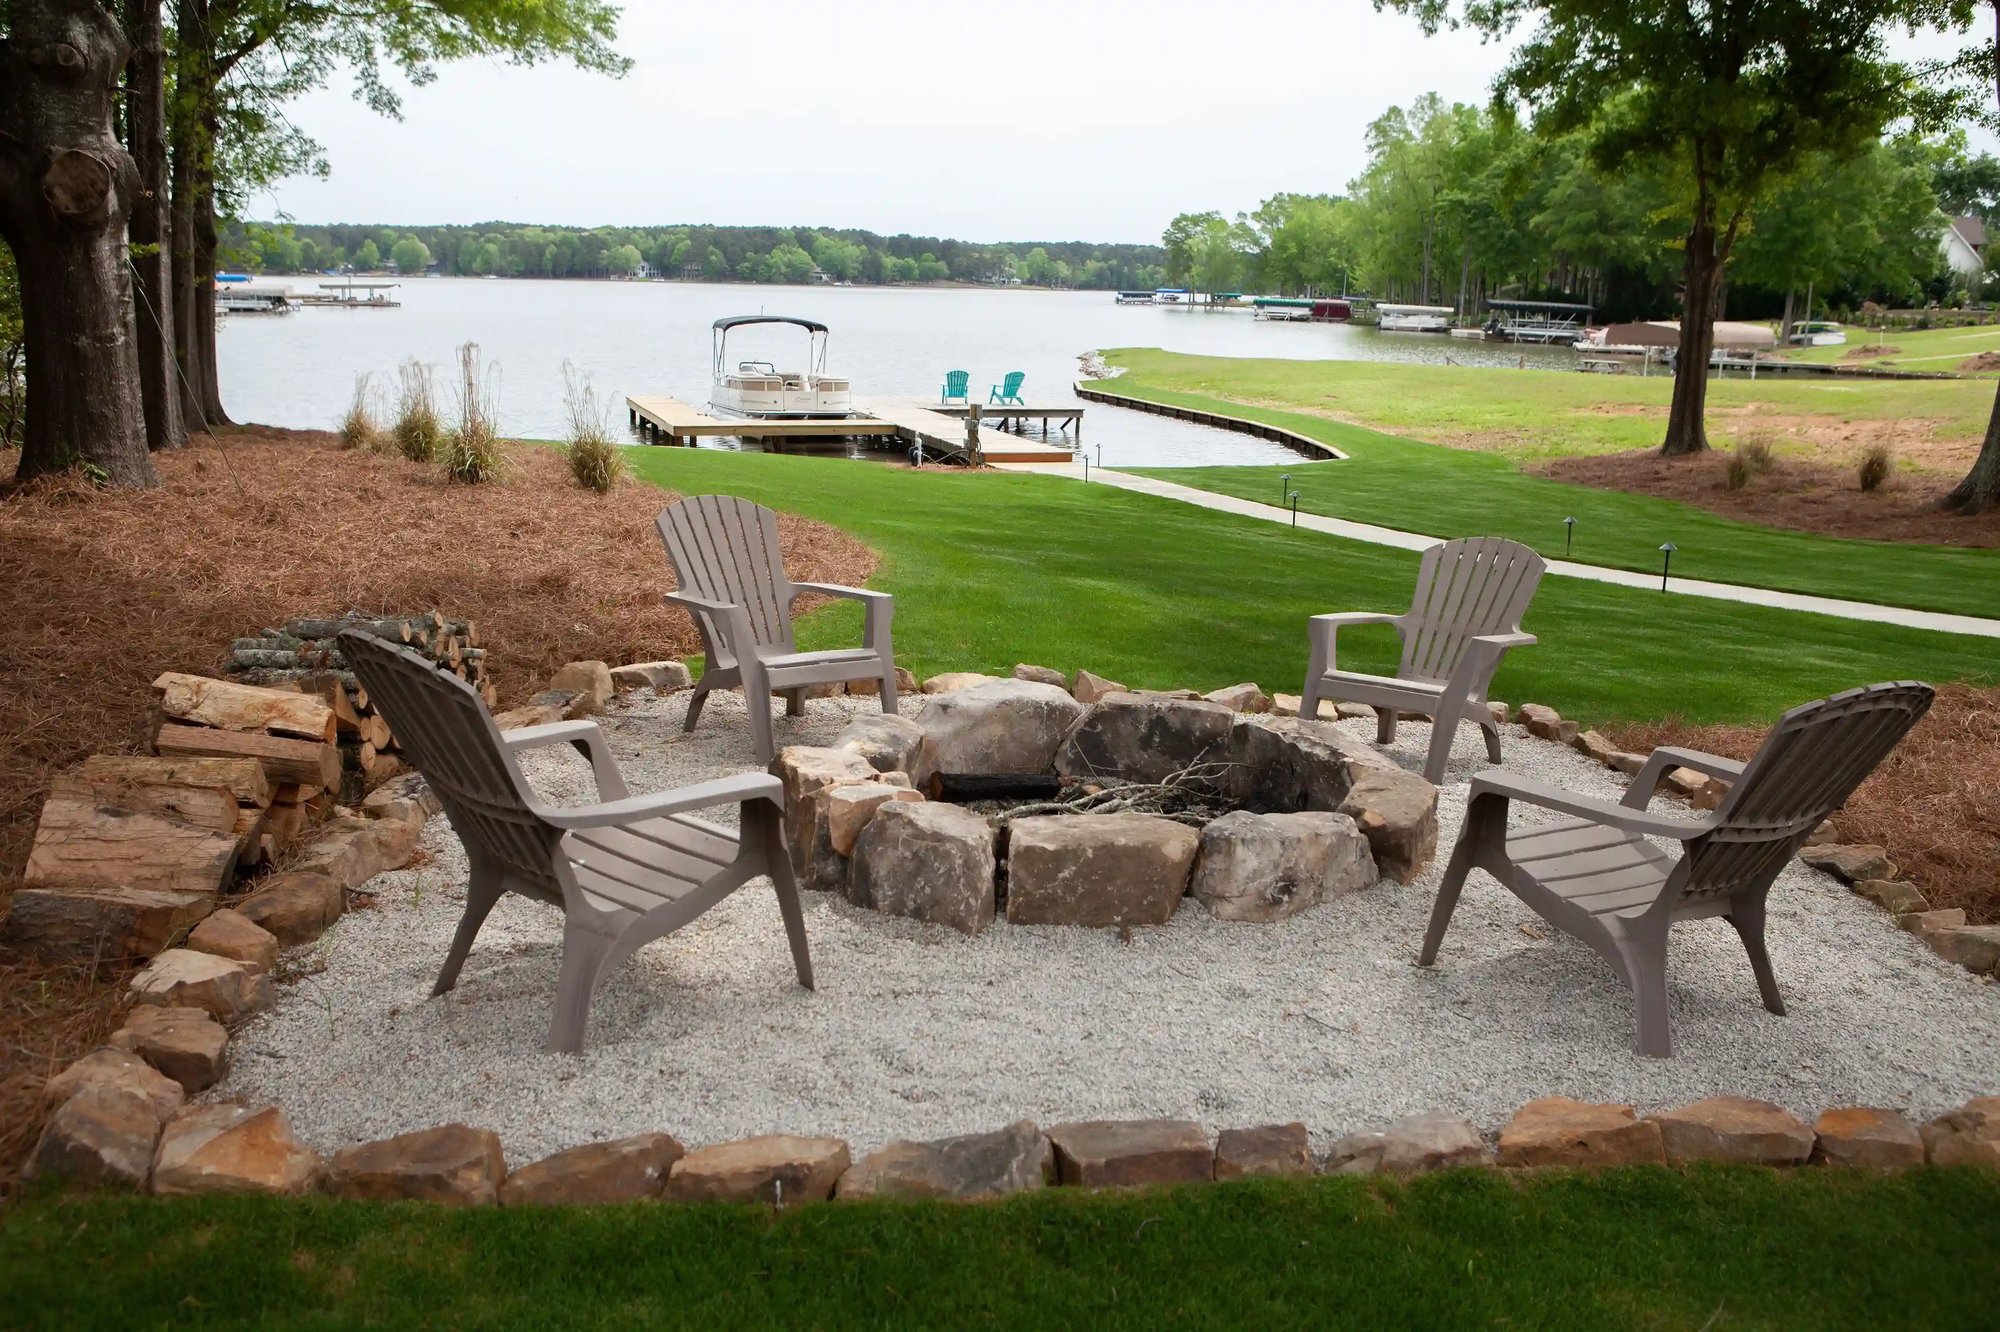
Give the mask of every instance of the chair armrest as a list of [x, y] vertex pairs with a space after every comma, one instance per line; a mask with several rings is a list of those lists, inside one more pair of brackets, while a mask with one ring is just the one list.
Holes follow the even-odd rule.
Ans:
[[600, 800], [609, 801], [624, 799], [630, 793], [602, 731], [595, 722], [579, 719], [519, 728], [501, 732], [502, 743], [512, 752], [558, 743], [572, 743], [589, 759]]
[[680, 591], [663, 593], [663, 602], [687, 609], [694, 618], [698, 629], [703, 628], [702, 613], [709, 616], [723, 640], [721, 646], [741, 662], [754, 657], [755, 640], [744, 608], [739, 604], [719, 601]]
[[1745, 765], [1732, 760], [1694, 750], [1674, 747], [1655, 748], [1628, 788], [1622, 803], [1631, 808], [1646, 808], [1666, 772], [1674, 767], [1684, 767], [1733, 782], [1741, 776]]
[[1363, 612], [1343, 612], [1317, 615], [1309, 618], [1308, 633], [1313, 660], [1322, 675], [1336, 670], [1336, 635], [1341, 628], [1381, 624], [1393, 625], [1401, 635], [1403, 616]]
[[1483, 699], [1490, 682], [1506, 652], [1515, 647], [1535, 645], [1538, 640], [1534, 635], [1519, 631], [1511, 633], [1473, 636], [1445, 688], [1445, 698]]
[[1582, 818], [1602, 826], [1685, 842], [1706, 832], [1713, 823], [1712, 819], [1689, 821], [1654, 814], [1613, 802], [1577, 794], [1560, 787], [1503, 769], [1490, 769], [1475, 775], [1469, 792], [1472, 799], [1491, 794]]
[[801, 593], [815, 593], [860, 601], [865, 605], [864, 648], [888, 650], [890, 642], [890, 626], [894, 611], [894, 598], [892, 594], [844, 585], [825, 583], [800, 583], [793, 585], [794, 596]]
[[536, 813], [552, 825], [564, 829], [623, 825], [641, 819], [765, 799], [782, 808], [783, 786], [778, 777], [755, 772], [734, 775], [680, 788], [574, 808], [538, 808]]

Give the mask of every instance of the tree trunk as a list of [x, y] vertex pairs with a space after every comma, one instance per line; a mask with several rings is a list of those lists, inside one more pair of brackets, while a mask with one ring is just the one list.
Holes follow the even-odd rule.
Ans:
[[172, 124], [172, 226], [175, 350], [180, 368], [182, 414], [190, 427], [211, 427], [229, 422], [221, 407], [214, 355], [214, 157], [217, 133], [216, 106], [219, 80], [209, 0], [178, 0], [174, 112]]
[[1705, 403], [1714, 337], [1713, 326], [1723, 264], [1717, 253], [1713, 225], [1698, 221], [1688, 236], [1685, 266], [1685, 288], [1669, 420], [1661, 452], [1663, 456], [1691, 455], [1709, 448], [1705, 428]]
[[1792, 331], [1794, 310], [1795, 288], [1788, 287], [1785, 299], [1778, 340], [1781, 347], [1788, 345]]
[[165, 90], [161, 0], [131, 0], [127, 23], [135, 48], [129, 65], [126, 104], [127, 139], [138, 173], [139, 185], [134, 197], [129, 229], [136, 280], [135, 326], [148, 445], [155, 450], [180, 447], [185, 441], [174, 342], [171, 224], [168, 210]]
[[1996, 401], [1980, 452], [1966, 476], [1939, 503], [1940, 508], [1970, 516], [2000, 504], [2000, 391], [1996, 391]]
[[126, 234], [127, 215], [138, 180], [132, 158], [115, 139], [114, 116], [129, 48], [117, 22], [94, 0], [13, 0], [5, 57], [4, 107], [0, 107], [0, 231], [17, 259], [28, 361], [27, 424], [17, 476], [27, 478], [85, 464], [107, 484], [131, 487], [157, 483], [146, 445]]

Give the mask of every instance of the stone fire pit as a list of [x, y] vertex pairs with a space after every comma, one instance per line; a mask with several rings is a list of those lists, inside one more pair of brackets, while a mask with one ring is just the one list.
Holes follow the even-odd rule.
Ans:
[[[1115, 927], [1165, 923], [1190, 892], [1218, 919], [1272, 922], [1388, 877], [1409, 883], [1436, 851], [1437, 790], [1332, 723], [1240, 711], [1224, 702], [1169, 694], [1114, 692], [1086, 704], [1056, 684], [1004, 678], [932, 695], [917, 716], [863, 715], [826, 746], [786, 747], [772, 767], [783, 783], [795, 863], [804, 887], [843, 894], [853, 904], [978, 933], [1003, 912], [1011, 923]], [[1170, 787], [1178, 812], [1044, 812], [1092, 791], [1114, 808], [1127, 789]], [[1027, 791], [1020, 814], [1000, 802], [959, 803], [1009, 790]], [[1219, 694], [1252, 707], [1262, 695], [1251, 690]]]

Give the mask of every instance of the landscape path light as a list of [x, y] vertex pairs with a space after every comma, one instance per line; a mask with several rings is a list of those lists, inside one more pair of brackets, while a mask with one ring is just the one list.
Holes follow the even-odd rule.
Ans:
[[1291, 511], [1291, 526], [1295, 530], [1297, 525], [1298, 507], [1300, 496], [1298, 491], [1290, 491], [1287, 496]]
[[1672, 554], [1678, 549], [1673, 542], [1662, 543], [1659, 549], [1663, 555], [1661, 591], [1665, 592], [1667, 588], [1668, 573]]
[[1578, 521], [1575, 517], [1571, 516], [1562, 519], [1566, 529], [1565, 540], [1565, 557], [1569, 556], [1572, 549], [1574, 527]]
[[1293, 497], [1290, 488], [1293, 477], [1289, 474], [1283, 474], [1281, 477], [1281, 504], [1285, 502], [1287, 497]]

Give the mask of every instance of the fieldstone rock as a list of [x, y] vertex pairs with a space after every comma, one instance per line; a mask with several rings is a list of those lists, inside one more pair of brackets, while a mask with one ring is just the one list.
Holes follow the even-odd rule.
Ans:
[[1306, 1129], [1302, 1122], [1223, 1130], [1218, 1133], [1213, 1160], [1213, 1179], [1226, 1180], [1252, 1177], [1310, 1175], [1315, 1168]]
[[986, 819], [953, 804], [893, 801], [879, 806], [857, 837], [847, 891], [849, 902], [882, 912], [949, 926], [974, 936], [995, 920], [996, 831]]
[[1143, 814], [1123, 813], [1087, 816], [1035, 816], [1015, 820], [1009, 825], [1007, 918], [1013, 924], [1056, 924], [1100, 927], [1167, 923], [1184, 894], [1200, 838], [1194, 829], [1167, 819]]
[[[879, 696], [881, 684], [877, 678], [847, 681], [844, 689], [847, 694], [855, 696]], [[899, 695], [912, 695], [921, 692], [913, 673], [906, 668], [896, 667], [895, 674]]]
[[1175, 689], [1142, 689], [1129, 691], [1141, 697], [1192, 702], [1204, 701], [1203, 696], [1199, 691], [1185, 688]]
[[1567, 721], [1553, 708], [1529, 702], [1519, 708], [1515, 720], [1525, 726], [1530, 735], [1568, 745], [1579, 732], [1576, 722]]
[[876, 782], [830, 788], [820, 794], [819, 799], [824, 801], [829, 841], [834, 851], [842, 857], [852, 857], [857, 837], [882, 804], [892, 801], [920, 801], [924, 798], [913, 789]]
[[1830, 819], [1821, 822], [1807, 837], [1802, 845], [1808, 847], [1817, 846], [1837, 841], [1837, 834]]
[[[532, 703], [495, 713], [493, 718], [496, 728], [503, 732], [510, 730], [543, 725], [563, 720], [563, 706]], [[570, 700], [565, 697], [564, 704]]]
[[1199, 851], [1188, 889], [1217, 919], [1266, 922], [1285, 919], [1298, 912], [1373, 884], [1379, 878], [1368, 841], [1349, 816], [1333, 813], [1256, 814], [1239, 809], [1209, 823], [1199, 832]]
[[311, 845], [289, 866], [295, 872], [322, 873], [335, 880], [344, 888], [356, 888], [381, 873], [405, 866], [412, 858], [421, 834], [421, 825], [395, 820], [348, 816], [329, 819]]
[[1924, 895], [1914, 884], [1907, 881], [1882, 879], [1856, 881], [1851, 890], [1897, 916], [1930, 911], [1930, 904]]
[[609, 673], [612, 688], [617, 693], [644, 687], [649, 687], [662, 694], [688, 689], [692, 687], [691, 673], [685, 664], [677, 659], [625, 664], [611, 669]]
[[1826, 1164], [1873, 1169], [1901, 1169], [1924, 1165], [1926, 1147], [1916, 1127], [1898, 1110], [1866, 1107], [1833, 1108], [1821, 1113], [1814, 1125], [1816, 1144], [1812, 1159]]
[[1084, 707], [1094, 705], [1110, 695], [1128, 692], [1125, 685], [1099, 676], [1086, 670], [1078, 669], [1072, 682], [1070, 691], [1075, 701]]
[[592, 1204], [651, 1200], [663, 1196], [672, 1165], [686, 1154], [681, 1144], [666, 1133], [647, 1133], [611, 1141], [590, 1143], [567, 1149], [509, 1173], [499, 1186], [498, 1201], [505, 1206]]
[[1765, 1101], [1730, 1095], [1705, 1098], [1685, 1107], [1658, 1112], [1647, 1117], [1660, 1126], [1662, 1146], [1669, 1164], [1705, 1161], [1768, 1165], [1798, 1165], [1808, 1161], [1815, 1141], [1813, 1132], [1785, 1109]]
[[0, 924], [0, 946], [51, 962], [94, 962], [149, 958], [171, 945], [213, 908], [213, 895], [206, 893], [123, 888], [22, 888], [14, 892], [4, 924]]
[[1982, 1165], [2000, 1169], [2000, 1096], [1984, 1096], [1971, 1099], [1962, 1106], [1939, 1116], [1923, 1126], [1920, 1131], [1929, 1163], [1933, 1165]]
[[224, 1070], [228, 1031], [209, 1014], [198, 1009], [138, 1005], [129, 1012], [123, 1025], [108, 1039], [110, 1047], [135, 1054], [191, 1095], [219, 1082]]
[[334, 877], [316, 872], [288, 872], [271, 877], [264, 886], [234, 908], [244, 917], [274, 936], [283, 948], [312, 941], [339, 919], [346, 909], [345, 887]]
[[1284, 717], [1297, 717], [1303, 704], [1301, 696], [1279, 692], [1273, 694], [1272, 715]]
[[549, 710], [553, 715], [553, 720], [574, 720], [590, 716], [593, 710], [589, 696], [576, 690], [560, 689], [545, 689], [531, 695], [528, 707]]
[[362, 800], [361, 812], [365, 817], [393, 819], [420, 825], [443, 809], [440, 802], [420, 773], [408, 773], [384, 782]]
[[1230, 708], [1234, 712], [1250, 714], [1262, 714], [1271, 712], [1273, 699], [1253, 682], [1246, 682], [1213, 691], [1203, 696], [1205, 700]]
[[994, 681], [999, 678], [982, 673], [981, 672], [945, 672], [926, 679], [922, 684], [921, 692], [927, 695], [947, 694]]
[[1628, 776], [1636, 776], [1644, 767], [1648, 756], [1624, 751], [1616, 751], [1605, 760], [1608, 767]]
[[1500, 1133], [1497, 1161], [1501, 1166], [1590, 1166], [1664, 1163], [1666, 1159], [1660, 1125], [1656, 1121], [1638, 1119], [1630, 1105], [1583, 1103], [1560, 1095], [1536, 1099], [1522, 1106]]
[[1381, 1128], [1343, 1136], [1334, 1143], [1324, 1166], [1328, 1174], [1362, 1175], [1380, 1173], [1404, 1176], [1455, 1167], [1492, 1165], [1492, 1154], [1478, 1130], [1471, 1123], [1437, 1112], [1400, 1119]]
[[1335, 717], [1339, 720], [1376, 720], [1379, 715], [1377, 709], [1370, 705], [1348, 700], [1338, 700], [1333, 703]]
[[493, 1205], [505, 1173], [503, 1151], [497, 1134], [454, 1123], [341, 1149], [333, 1156], [327, 1171], [327, 1191], [338, 1197], [371, 1200], [411, 1199], [460, 1206]]
[[1385, 763], [1354, 767], [1352, 784], [1338, 811], [1351, 817], [1369, 842], [1379, 872], [1401, 883], [1411, 883], [1436, 853], [1438, 837], [1437, 814], [1438, 790], [1420, 775]]
[[850, 1164], [849, 1145], [837, 1138], [767, 1135], [709, 1146], [690, 1152], [671, 1165], [667, 1197], [676, 1202], [722, 1201], [761, 1202], [779, 1207], [827, 1199]]
[[1704, 790], [1711, 779], [1707, 774], [1689, 768], [1671, 767], [1663, 775], [1663, 784], [1670, 792], [1693, 802]]
[[1219, 703], [1175, 699], [1153, 695], [1124, 694], [1110, 696], [1089, 707], [1068, 731], [1054, 757], [1056, 772], [1070, 778], [1111, 778], [1140, 783], [1156, 783], [1198, 764], [1225, 764], [1229, 759], [1232, 733], [1238, 714]]
[[908, 790], [914, 789], [914, 785], [909, 775], [904, 771], [891, 771], [878, 773], [875, 780], [879, 784], [897, 787]]
[[1064, 737], [1083, 711], [1081, 705], [1057, 687], [1021, 680], [993, 680], [929, 698], [917, 720], [935, 747], [937, 771], [952, 775], [1021, 775], [1047, 772]]
[[1710, 811], [1720, 809], [1733, 787], [1732, 782], [1710, 775], [1696, 790], [1690, 799], [1697, 809]]
[[281, 1109], [225, 1103], [186, 1107], [164, 1127], [153, 1163], [152, 1192], [162, 1195], [262, 1193], [297, 1196], [312, 1190], [322, 1166], [318, 1154], [299, 1140]]
[[1339, 811], [1352, 785], [1350, 770], [1364, 744], [1344, 734], [1335, 724], [1275, 714], [1239, 717], [1232, 728], [1228, 756], [1233, 765], [1230, 791], [1237, 804], [1254, 812]]
[[1895, 878], [1895, 868], [1882, 847], [1871, 845], [1845, 845], [1833, 843], [1803, 846], [1797, 857], [1808, 865], [1829, 873], [1849, 884], [1870, 880], [1886, 880]]
[[131, 980], [130, 988], [138, 1003], [199, 1008], [226, 1024], [269, 1005], [273, 996], [268, 974], [247, 963], [185, 948], [174, 948], [160, 954]]
[[1977, 974], [1992, 975], [2000, 970], [2000, 926], [1959, 926], [1928, 931], [1923, 936], [1927, 944], [1941, 957]]
[[161, 1125], [151, 1102], [144, 1095], [118, 1086], [101, 1084], [88, 1087], [63, 1102], [51, 1115], [23, 1170], [29, 1179], [61, 1180], [81, 1188], [142, 1190], [148, 1178]]
[[570, 662], [559, 668], [545, 687], [550, 691], [571, 693], [577, 696], [566, 713], [571, 716], [594, 714], [602, 711], [614, 697], [615, 687], [611, 668], [602, 660]]
[[832, 846], [824, 795], [834, 787], [866, 783], [873, 778], [875, 770], [865, 757], [851, 750], [810, 746], [789, 746], [779, 750], [770, 770], [783, 784], [787, 839], [794, 868], [803, 886], [824, 891], [840, 891], [847, 879], [847, 862]]
[[1489, 718], [1496, 726], [1508, 724], [1511, 717], [1511, 710], [1504, 701], [1494, 700], [1489, 700], [1485, 706]]
[[54, 1108], [89, 1087], [108, 1087], [131, 1092], [144, 1097], [152, 1108], [157, 1121], [164, 1121], [183, 1105], [185, 1091], [179, 1083], [156, 1070], [137, 1055], [108, 1045], [85, 1055], [48, 1080], [43, 1089], [43, 1105]]
[[273, 935], [234, 910], [224, 908], [209, 915], [188, 936], [185, 947], [247, 963], [267, 972], [276, 964], [279, 943]]
[[1041, 1188], [1055, 1177], [1054, 1153], [1050, 1144], [1033, 1121], [1022, 1120], [992, 1132], [957, 1136], [931, 1141], [894, 1141], [858, 1161], [841, 1176], [835, 1195], [841, 1199], [873, 1198], [982, 1200]]
[[1927, 936], [1936, 931], [1965, 927], [1966, 919], [1962, 908], [1949, 908], [1902, 914], [1896, 917], [1897, 923], [1903, 930], [1923, 936]]
[[1067, 678], [1063, 673], [1047, 667], [1026, 663], [1019, 663], [1013, 669], [1011, 678], [1052, 685], [1066, 689], [1068, 684]]
[[916, 721], [896, 714], [874, 713], [857, 717], [835, 737], [831, 747], [859, 753], [877, 772], [902, 772], [908, 774], [911, 785], [926, 788], [937, 771], [935, 746]]
[[1201, 1126], [1190, 1121], [1159, 1119], [1132, 1121], [1091, 1121], [1061, 1124], [1046, 1131], [1055, 1152], [1058, 1178], [1062, 1184], [1094, 1188], [1169, 1184], [1212, 1179], [1215, 1152]]
[[1580, 731], [1571, 743], [1573, 748], [1593, 760], [1608, 766], [1612, 757], [1618, 752], [1615, 746], [1600, 733], [1593, 729]]

